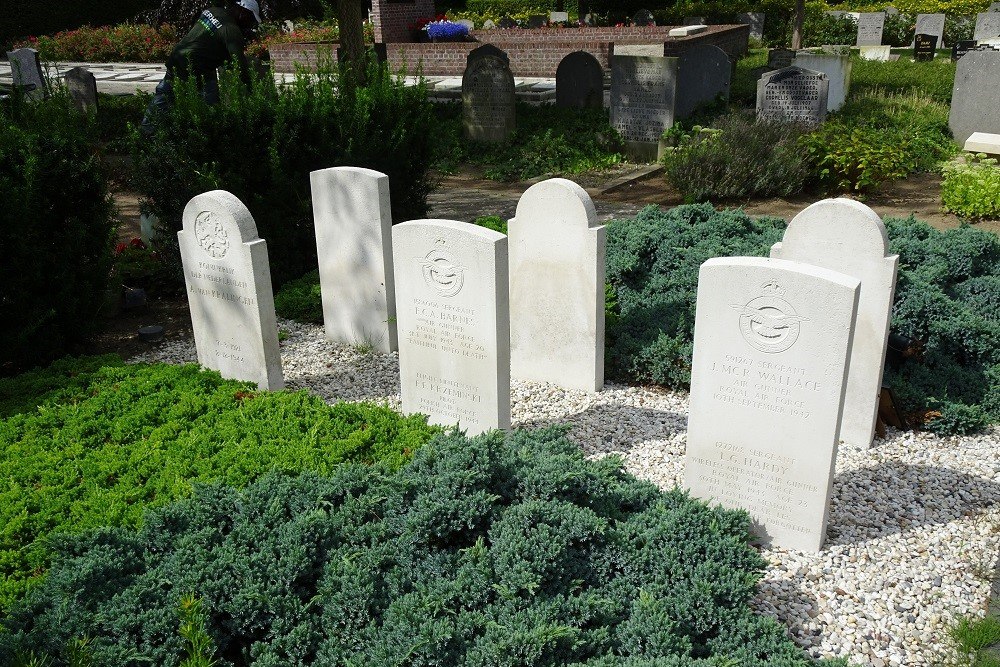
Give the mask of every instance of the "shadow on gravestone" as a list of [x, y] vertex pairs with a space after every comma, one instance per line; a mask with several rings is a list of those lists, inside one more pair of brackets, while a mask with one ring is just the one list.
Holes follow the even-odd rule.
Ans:
[[74, 67], [65, 74], [65, 84], [73, 104], [83, 113], [97, 112], [98, 108], [97, 86], [95, 76], [85, 68], [79, 67]]
[[662, 138], [663, 132], [674, 125], [679, 59], [674, 57], [614, 56], [612, 63], [611, 103], [610, 122], [623, 138], [630, 156], [638, 160], [653, 161], [662, 156], [665, 147]]
[[728, 99], [732, 72], [732, 63], [726, 53], [716, 45], [700, 44], [685, 50], [679, 55], [676, 112], [676, 118], [687, 118], [700, 107], [713, 102], [718, 98]]
[[559, 63], [556, 73], [556, 106], [575, 108], [604, 108], [604, 71], [599, 61], [591, 54], [585, 51], [576, 51], [564, 57]]
[[183, 211], [183, 228], [178, 235], [198, 360], [202, 366], [217, 370], [226, 378], [255, 382], [262, 389], [276, 390], [284, 387], [266, 241], [259, 238], [254, 220], [242, 202], [228, 191], [216, 190], [193, 197]]
[[790, 49], [778, 48], [768, 50], [768, 60], [767, 65], [774, 69], [778, 69], [791, 66], [796, 52]]
[[765, 14], [761, 12], [752, 12], [748, 13], [741, 13], [737, 15], [737, 23], [746, 24], [750, 26], [750, 37], [758, 40], [763, 39], [764, 24], [765, 18]]
[[514, 79], [510, 69], [508, 55], [491, 45], [487, 45], [478, 48], [469, 54], [462, 82], [463, 128], [465, 138], [474, 141], [497, 143], [504, 141], [514, 132], [516, 124]]
[[962, 146], [974, 132], [1000, 133], [1000, 115], [997, 111], [997, 98], [996, 91], [1000, 89], [1000, 51], [988, 50], [971, 50], [959, 59], [957, 64], [949, 120], [949, 126], [953, 133], [956, 143]]

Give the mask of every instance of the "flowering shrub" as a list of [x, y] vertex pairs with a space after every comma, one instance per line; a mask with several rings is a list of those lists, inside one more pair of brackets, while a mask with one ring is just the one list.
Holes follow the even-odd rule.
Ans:
[[16, 43], [15, 47], [30, 47], [38, 50], [41, 59], [56, 61], [83, 61], [88, 62], [103, 61], [164, 62], [180, 36], [174, 26], [167, 24], [156, 27], [145, 25], [122, 24], [117, 26], [93, 28], [85, 26], [75, 30], [63, 31], [51, 36], [30, 37], [26, 40]]
[[333, 22], [307, 22], [303, 21], [296, 23], [294, 31], [288, 32], [284, 31], [278, 23], [266, 23], [259, 29], [259, 37], [247, 46], [247, 54], [253, 56], [262, 56], [268, 52], [270, 46], [274, 44], [320, 42], [334, 42], [339, 40], [339, 26]]
[[433, 40], [449, 40], [460, 41], [466, 37], [469, 33], [468, 29], [465, 25], [445, 20], [427, 23], [426, 30], [429, 37]]

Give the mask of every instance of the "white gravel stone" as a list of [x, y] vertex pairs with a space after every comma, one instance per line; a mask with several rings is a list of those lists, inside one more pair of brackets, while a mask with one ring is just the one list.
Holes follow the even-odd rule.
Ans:
[[[842, 445], [838, 454], [826, 547], [819, 555], [776, 549], [761, 552], [768, 563], [752, 606], [784, 623], [794, 641], [816, 657], [849, 657], [851, 665], [929, 667], [956, 660], [949, 630], [962, 615], [982, 615], [987, 608], [1000, 541], [1000, 433], [996, 427], [984, 435], [947, 437], [892, 430], [869, 450]], [[568, 436], [590, 457], [620, 456], [629, 471], [666, 489], [683, 482], [688, 394], [655, 388], [609, 385], [599, 393], [566, 390], [542, 383], [512, 382], [512, 414], [515, 428], [569, 424]], [[373, 401], [399, 408], [398, 357], [327, 342], [322, 327], [280, 320], [282, 363], [288, 389], [307, 389], [329, 401]], [[132, 361], [195, 362], [193, 341], [173, 340]]]

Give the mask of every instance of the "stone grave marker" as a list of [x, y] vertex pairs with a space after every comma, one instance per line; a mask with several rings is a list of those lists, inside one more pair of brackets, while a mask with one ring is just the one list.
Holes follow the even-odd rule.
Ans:
[[687, 26], [707, 25], [708, 23], [706, 17], [702, 16], [689, 16], [683, 18], [682, 25]]
[[687, 37], [708, 31], [708, 27], [705, 25], [692, 25], [672, 28], [668, 31], [668, 37]]
[[507, 236], [472, 224], [448, 220], [418, 220], [400, 223], [391, 229], [395, 273], [402, 412], [429, 414], [431, 424], [458, 425], [472, 435], [496, 428], [510, 428], [510, 335]]
[[987, 12], [1000, 12], [1000, 2], [994, 2], [989, 5]]
[[503, 16], [499, 21], [499, 28], [504, 29], [510, 29], [518, 27], [517, 22], [508, 16]]
[[616, 56], [612, 62], [611, 107], [611, 124], [621, 135], [631, 156], [635, 158], [650, 161], [657, 159], [662, 151], [660, 147], [662, 133], [674, 124], [678, 76], [678, 57]]
[[890, 5], [884, 8], [885, 13], [889, 16], [894, 16], [899, 14], [899, 10], [895, 7]]
[[763, 39], [764, 24], [765, 18], [765, 14], [761, 12], [752, 12], [748, 13], [741, 13], [736, 16], [739, 23], [748, 24], [750, 27], [750, 37], [758, 40]]
[[398, 350], [395, 323], [396, 314], [391, 247], [391, 208], [388, 176], [377, 171], [353, 167], [336, 167], [311, 172], [310, 177], [325, 329], [328, 340], [349, 344], [369, 344], [378, 351], [387, 353]]
[[483, 24], [483, 29], [488, 30], [492, 30], [496, 28], [497, 27], [495, 23], [490, 19], [486, 19]]
[[958, 60], [949, 119], [949, 124], [957, 144], [963, 145], [974, 132], [1000, 133], [1000, 116], [998, 112], [997, 93], [1000, 89], [1000, 51], [990, 50], [972, 50]]
[[622, 44], [612, 43], [611, 47], [613, 56], [633, 56], [662, 57], [664, 54], [664, 44], [660, 43], [654, 44]]
[[556, 177], [531, 186], [520, 198], [514, 218], [509, 221], [511, 347], [511, 374], [519, 378], [552, 383], [564, 388], [597, 392], [604, 384], [605, 227], [598, 224], [595, 207], [589, 195], [577, 183]]
[[537, 14], [535, 15], [530, 15], [528, 19], [528, 28], [540, 28], [546, 25], [548, 18], [544, 15]]
[[262, 389], [278, 390], [284, 387], [266, 242], [259, 238], [254, 220], [242, 202], [228, 191], [216, 190], [196, 196], [187, 204], [183, 213], [183, 228], [178, 237], [198, 358], [202, 366], [217, 370], [226, 378], [255, 382]]
[[897, 272], [898, 255], [889, 254], [889, 244], [884, 224], [877, 214], [864, 204], [845, 198], [822, 200], [808, 207], [793, 218], [784, 233], [783, 240], [772, 247], [770, 257], [800, 262], [841, 272], [859, 280], [861, 284], [853, 345], [850, 359], [845, 402], [840, 429], [840, 441], [865, 448], [870, 447], [874, 436]]
[[867, 12], [859, 14], [856, 46], [877, 46], [882, 44], [884, 24], [886, 16], [884, 12]]
[[825, 120], [827, 112], [827, 98], [829, 91], [829, 80], [825, 74], [792, 66], [763, 74], [757, 84], [757, 97], [756, 108], [758, 117], [765, 120], [800, 123], [807, 125], [818, 125]]
[[470, 31], [474, 29], [475, 27], [474, 21], [467, 19], [459, 19], [454, 22], [465, 27]]
[[770, 546], [818, 552], [824, 541], [838, 442], [838, 427], [844, 406], [845, 387], [860, 281], [828, 269], [785, 260], [735, 257], [710, 259], [702, 265], [699, 276], [684, 480], [694, 496], [750, 512], [754, 531]]
[[83, 113], [96, 112], [98, 108], [97, 85], [95, 76], [85, 68], [79, 67], [74, 67], [65, 74], [65, 83], [69, 94], [75, 106]]
[[935, 57], [938, 39], [937, 35], [916, 34], [914, 40], [914, 61], [931, 61]]
[[978, 43], [974, 40], [960, 40], [953, 45], [951, 57], [952, 61], [957, 61], [967, 53], [975, 48]]
[[978, 14], [975, 26], [973, 38], [977, 41], [992, 39], [1000, 37], [1000, 12], [991, 11]]
[[826, 74], [829, 80], [828, 111], [836, 111], [842, 107], [849, 91], [851, 70], [852, 66], [850, 56], [798, 51], [794, 59], [794, 65], [801, 68], [819, 72]]
[[939, 47], [945, 48], [944, 40], [945, 14], [941, 13], [933, 14], [918, 14], [916, 19], [915, 28], [915, 34], [933, 35], [937, 36], [937, 43]]
[[463, 123], [465, 137], [470, 140], [494, 143], [503, 141], [515, 130], [515, 102], [514, 81], [506, 54], [491, 45], [485, 45], [469, 53], [462, 83]]
[[796, 52], [790, 49], [778, 48], [768, 50], [768, 66], [774, 69], [778, 69], [791, 66], [795, 56]]
[[656, 26], [655, 21], [651, 12], [645, 9], [641, 9], [633, 16], [632, 21], [633, 25], [638, 26]]
[[891, 48], [888, 44], [883, 46], [866, 46], [858, 47], [860, 58], [865, 60], [886, 62], [890, 60], [891, 56]]
[[727, 54], [717, 46], [706, 44], [699, 44], [684, 50], [679, 56], [679, 74], [675, 110], [675, 118], [687, 118], [698, 108], [713, 101], [720, 96], [728, 100], [732, 71], [732, 64]]
[[604, 100], [604, 71], [599, 61], [591, 54], [585, 51], [576, 51], [565, 56], [559, 63], [556, 73], [556, 105], [560, 107], [587, 108], [603, 108]]
[[549, 18], [550, 23], [565, 23], [569, 21], [569, 16], [568, 12], [562, 11], [550, 11]]
[[46, 87], [44, 75], [41, 67], [38, 52], [31, 48], [20, 48], [6, 53], [11, 67], [13, 86], [22, 88], [27, 98], [32, 99], [40, 99], [46, 95]]

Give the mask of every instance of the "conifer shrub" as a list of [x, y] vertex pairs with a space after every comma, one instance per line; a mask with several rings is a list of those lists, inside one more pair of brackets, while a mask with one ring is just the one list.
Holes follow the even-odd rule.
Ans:
[[323, 324], [324, 320], [322, 301], [322, 292], [318, 270], [314, 270], [297, 279], [287, 282], [275, 295], [275, 309], [277, 314], [282, 317], [308, 323]]
[[[470, 440], [456, 434], [438, 437], [418, 451], [410, 464], [394, 472], [383, 466], [344, 465], [326, 476], [271, 473], [239, 490], [220, 484], [199, 487], [191, 497], [147, 513], [142, 529], [104, 528], [60, 540], [57, 563], [41, 590], [9, 618], [0, 639], [0, 657], [32, 651], [64, 660], [66, 645], [85, 635], [93, 664], [178, 666], [191, 651], [193, 634], [200, 638], [198, 653], [226, 666], [417, 665], [503, 667], [582, 665], [795, 667], [813, 664], [774, 619], [753, 614], [748, 605], [766, 562], [748, 542], [750, 522], [746, 512], [712, 508], [676, 489], [664, 493], [624, 472], [617, 458], [590, 461], [555, 428], [542, 431], [486, 434]], [[178, 607], [196, 612], [195, 622], [178, 623]]]
[[398, 467], [438, 429], [429, 427], [422, 416], [403, 417], [383, 406], [343, 403], [331, 406], [307, 392], [257, 392], [250, 384], [222, 379], [217, 372], [201, 370], [193, 365], [124, 365], [119, 358], [65, 359], [47, 369], [0, 382], [0, 604], [0, 615], [32, 587], [49, 566], [53, 536], [100, 526], [138, 526], [144, 509], [189, 495], [193, 484], [216, 480], [240, 487], [272, 469], [291, 472], [309, 470], [327, 474], [347, 460]]

